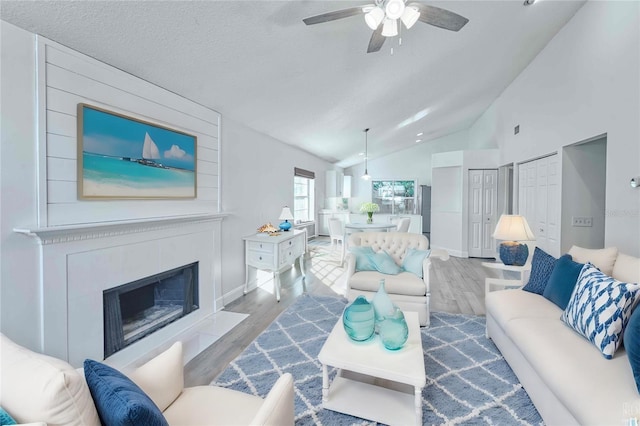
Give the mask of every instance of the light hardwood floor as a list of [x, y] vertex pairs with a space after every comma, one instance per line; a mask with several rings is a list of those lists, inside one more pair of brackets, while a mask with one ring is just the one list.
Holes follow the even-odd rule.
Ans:
[[[185, 369], [185, 385], [192, 386], [208, 384], [223, 371], [232, 360], [238, 355], [283, 311], [303, 292], [319, 295], [337, 295], [330, 288], [314, 277], [312, 272], [306, 270], [307, 278], [303, 281], [296, 262], [295, 270], [281, 274], [281, 302], [276, 302], [274, 295], [269, 292], [259, 288], [225, 306], [225, 310], [229, 311], [249, 314], [249, 317], [188, 363]], [[432, 287], [431, 310], [443, 312], [484, 315], [484, 282], [487, 272], [481, 265], [482, 259], [465, 259], [452, 257], [447, 261], [434, 260], [432, 264], [431, 279]], [[317, 244], [326, 244], [328, 238], [321, 237], [311, 241], [310, 245]], [[308, 252], [306, 256], [308, 262]]]

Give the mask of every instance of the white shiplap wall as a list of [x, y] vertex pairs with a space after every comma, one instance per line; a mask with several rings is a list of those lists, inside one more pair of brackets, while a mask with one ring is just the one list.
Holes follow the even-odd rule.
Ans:
[[[39, 163], [38, 194], [39, 226], [44, 227], [88, 223], [219, 212], [219, 138], [220, 114], [118, 69], [38, 36], [38, 53]], [[78, 200], [77, 193], [77, 103], [85, 103], [195, 135], [197, 139], [197, 198], [184, 200]]]

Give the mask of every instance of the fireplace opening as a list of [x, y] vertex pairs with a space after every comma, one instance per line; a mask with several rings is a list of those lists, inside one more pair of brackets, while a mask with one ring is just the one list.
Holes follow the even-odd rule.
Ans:
[[104, 321], [104, 354], [105, 358], [130, 345], [148, 335], [198, 309], [198, 264], [197, 262], [103, 291]]

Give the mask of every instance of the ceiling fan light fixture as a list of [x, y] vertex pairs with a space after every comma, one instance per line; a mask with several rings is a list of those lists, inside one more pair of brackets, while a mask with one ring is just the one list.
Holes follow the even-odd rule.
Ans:
[[383, 25], [382, 36], [389, 37], [397, 36], [398, 34], [397, 21], [393, 19], [387, 18], [386, 18]]
[[401, 17], [401, 19], [406, 28], [409, 29], [417, 22], [420, 16], [420, 12], [413, 6], [410, 6], [405, 8], [404, 12]]
[[403, 14], [405, 10], [405, 5], [403, 0], [388, 0], [385, 6], [386, 17], [395, 20], [399, 19]]
[[375, 7], [365, 14], [365, 21], [369, 28], [376, 30], [382, 22], [384, 18], [385, 14], [383, 10], [379, 7]]

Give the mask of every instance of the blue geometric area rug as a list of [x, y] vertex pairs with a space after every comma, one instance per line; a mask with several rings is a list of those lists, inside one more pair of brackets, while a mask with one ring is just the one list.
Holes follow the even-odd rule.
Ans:
[[[450, 425], [459, 424], [517, 425], [542, 424], [542, 420], [520, 383], [494, 344], [485, 337], [485, 317], [439, 313], [432, 313], [430, 328], [421, 328], [427, 383], [423, 391], [423, 424], [428, 425], [443, 424]], [[346, 305], [346, 299], [303, 294], [285, 311], [242, 353], [211, 384], [265, 397], [279, 376], [289, 371], [294, 377], [296, 425], [375, 425], [376, 423], [328, 410], [322, 409], [322, 368], [317, 356], [328, 335], [340, 317]], [[330, 380], [334, 378], [336, 371], [330, 369]]]

